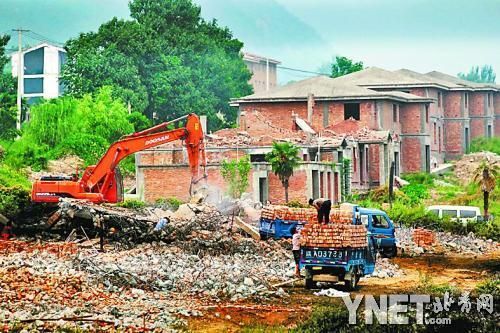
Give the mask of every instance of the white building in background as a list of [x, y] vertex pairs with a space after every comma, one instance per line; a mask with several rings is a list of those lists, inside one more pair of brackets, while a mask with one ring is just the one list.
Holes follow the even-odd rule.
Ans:
[[248, 68], [252, 74], [252, 76], [249, 82], [253, 87], [255, 93], [266, 91], [278, 87], [277, 72], [277, 65], [281, 64], [280, 61], [257, 55], [245, 52], [243, 52], [243, 59]]
[[[24, 85], [22, 95], [23, 99], [25, 97], [30, 105], [36, 102], [42, 98], [47, 99], [55, 98], [61, 96], [64, 91], [64, 87], [60, 81], [61, 69], [66, 60], [66, 51], [60, 47], [46, 43], [43, 43], [22, 51], [24, 59], [24, 68], [23, 79]], [[12, 75], [17, 78], [18, 70], [18, 52], [11, 54]]]

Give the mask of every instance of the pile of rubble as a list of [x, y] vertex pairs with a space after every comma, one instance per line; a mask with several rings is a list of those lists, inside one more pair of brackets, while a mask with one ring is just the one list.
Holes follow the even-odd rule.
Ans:
[[470, 182], [472, 179], [475, 172], [479, 166], [485, 159], [494, 165], [500, 166], [500, 155], [490, 152], [479, 152], [468, 154], [463, 156], [460, 160], [456, 161], [454, 172], [457, 178], [465, 183]]
[[404, 271], [396, 264], [392, 262], [387, 258], [383, 258], [377, 257], [374, 273], [365, 277], [369, 277], [385, 278], [389, 277], [400, 277], [405, 275]]
[[80, 327], [87, 328], [95, 324], [137, 329], [145, 325], [147, 329], [164, 328], [182, 324], [182, 317], [202, 314], [199, 305], [222, 301], [236, 301], [248, 298], [259, 300], [285, 296], [283, 289], [273, 286], [291, 279], [294, 266], [288, 242], [272, 241], [261, 243], [234, 229], [232, 217], [223, 215], [212, 206], [196, 204], [181, 206], [180, 212], [161, 228], [155, 228], [157, 221], [147, 211], [137, 212], [119, 208], [67, 202], [60, 205], [60, 217], [54, 226], [74, 228], [84, 215], [91, 224], [80, 228], [91, 232], [93, 223], [96, 231], [104, 224], [106, 233], [106, 252], [99, 254], [96, 242], [88, 239], [80, 245], [76, 245], [82, 232], [72, 242], [40, 243], [17, 241], [2, 242], [0, 249], [0, 320], [8, 321], [17, 320], [47, 329], [48, 322], [62, 326], [63, 322], [76, 321]]
[[457, 253], [464, 255], [479, 255], [500, 249], [500, 244], [490, 239], [486, 240], [475, 236], [472, 232], [467, 235], [458, 235], [445, 232], [431, 231], [433, 235], [433, 244], [424, 246], [420, 246], [414, 241], [413, 237], [415, 229], [410, 228], [398, 228], [396, 231], [396, 238], [398, 242], [398, 246], [403, 250], [405, 254], [411, 256], [423, 254], [424, 252], [431, 253], [446, 253], [450, 254]]

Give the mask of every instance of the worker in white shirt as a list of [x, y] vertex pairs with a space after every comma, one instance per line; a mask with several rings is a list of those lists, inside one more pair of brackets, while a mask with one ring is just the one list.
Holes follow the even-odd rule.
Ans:
[[300, 271], [299, 267], [300, 257], [300, 233], [295, 226], [291, 229], [292, 237], [292, 251], [295, 263], [295, 276], [300, 278]]
[[319, 224], [322, 224], [324, 219], [325, 223], [325, 224], [329, 224], [329, 217], [331, 209], [331, 201], [328, 199], [323, 198], [319, 198], [314, 200], [312, 198], [310, 199], [309, 200], [309, 205], [311, 205], [316, 208], [318, 213], [317, 218]]

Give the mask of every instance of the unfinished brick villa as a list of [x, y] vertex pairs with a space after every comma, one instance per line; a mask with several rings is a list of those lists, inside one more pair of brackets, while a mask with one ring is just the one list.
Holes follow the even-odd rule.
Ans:
[[[468, 82], [449, 75], [437, 72], [422, 74], [405, 69], [393, 71], [372, 67], [340, 78], [316, 77], [230, 101], [231, 105], [238, 108], [239, 128], [221, 130], [207, 135], [208, 182], [216, 196], [223, 196], [225, 186], [219, 171], [220, 161], [249, 155], [252, 163], [249, 190], [257, 201], [278, 203], [284, 200], [283, 188], [263, 156], [271, 150], [272, 141], [290, 141], [301, 147], [303, 161], [290, 180], [290, 199], [304, 201], [310, 197], [329, 197], [335, 202], [342, 202], [342, 194], [354, 189], [362, 190], [387, 184], [390, 166], [394, 161], [396, 175], [405, 172], [429, 171], [445, 161], [455, 158], [466, 152], [472, 138], [500, 136], [500, 86]], [[137, 192], [142, 200], [150, 201], [173, 196], [187, 200], [190, 179], [185, 156], [180, 145], [171, 144], [136, 154], [137, 178]], [[347, 166], [341, 161], [348, 161], [349, 174], [340, 171]]]

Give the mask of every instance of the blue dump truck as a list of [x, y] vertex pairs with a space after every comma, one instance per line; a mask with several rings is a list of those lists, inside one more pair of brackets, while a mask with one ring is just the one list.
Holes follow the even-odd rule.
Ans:
[[368, 242], [366, 247], [362, 248], [337, 248], [315, 247], [301, 247], [300, 270], [305, 269], [305, 285], [307, 289], [315, 288], [318, 281], [336, 282], [343, 281], [349, 290], [353, 290], [357, 289], [360, 277], [373, 273], [375, 266], [376, 254], [375, 247], [372, 241], [368, 235]]
[[[385, 212], [375, 209], [364, 208], [356, 205], [351, 205], [352, 209], [352, 219], [354, 224], [359, 223], [363, 224], [367, 229], [370, 238], [376, 251], [387, 257], [394, 257], [396, 254], [395, 228], [392, 222]], [[272, 219], [266, 218], [261, 218], [259, 225], [260, 234], [262, 239], [271, 238], [277, 239], [284, 238], [292, 238], [291, 231], [293, 227], [300, 229], [307, 223], [304, 221], [292, 220], [288, 220], [277, 218]]]

